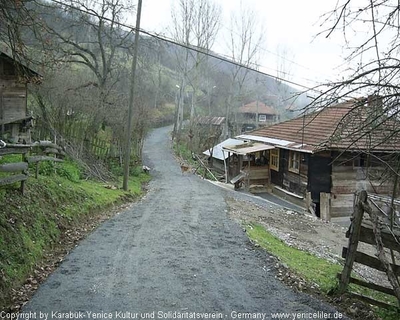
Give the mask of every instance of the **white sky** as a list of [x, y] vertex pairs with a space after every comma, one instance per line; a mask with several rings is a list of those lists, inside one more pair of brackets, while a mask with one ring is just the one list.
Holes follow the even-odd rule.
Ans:
[[[327, 80], [336, 80], [340, 74], [338, 67], [343, 61], [340, 35], [327, 39], [323, 36], [315, 37], [322, 30], [320, 16], [334, 9], [338, 0], [243, 0], [243, 4], [253, 9], [258, 16], [258, 20], [263, 24], [266, 31], [264, 47], [264, 54], [259, 64], [267, 68], [261, 70], [276, 76], [277, 62], [277, 49], [278, 45], [286, 48], [289, 52], [289, 58], [297, 64], [287, 62], [291, 69], [289, 79], [307, 86], [312, 86]], [[145, 30], [165, 34], [167, 26], [171, 24], [171, 3], [177, 4], [178, 0], [143, 0], [141, 27]], [[240, 0], [213, 0], [222, 7], [222, 27], [221, 34], [228, 29], [231, 12], [240, 10]], [[217, 44], [212, 49], [220, 54], [230, 55], [223, 40], [217, 40]]]

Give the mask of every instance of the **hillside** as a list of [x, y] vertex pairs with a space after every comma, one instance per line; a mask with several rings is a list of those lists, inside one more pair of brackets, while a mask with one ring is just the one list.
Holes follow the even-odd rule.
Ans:
[[[112, 209], [123, 203], [132, 202], [142, 195], [142, 184], [149, 180], [149, 176], [141, 173], [131, 177], [129, 185], [130, 192], [122, 191], [112, 183], [108, 184], [92, 181], [81, 180], [81, 169], [75, 163], [68, 161], [55, 166], [42, 164], [38, 180], [32, 177], [26, 183], [24, 196], [19, 192], [18, 184], [0, 188], [0, 310], [11, 308], [14, 312], [13, 306], [18, 307], [38, 286], [45, 278], [62, 260], [64, 255], [75, 246], [77, 242], [94, 229], [101, 222], [115, 214]], [[10, 161], [9, 155], [0, 159], [0, 164]]]

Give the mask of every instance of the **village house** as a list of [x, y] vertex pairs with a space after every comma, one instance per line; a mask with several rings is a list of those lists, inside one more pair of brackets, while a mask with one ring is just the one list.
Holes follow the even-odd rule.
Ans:
[[16, 61], [4, 51], [0, 51], [0, 139], [6, 142], [17, 143], [31, 143], [30, 129], [32, 118], [28, 113], [27, 108], [27, 83], [33, 81], [37, 81], [40, 77], [37, 73], [21, 63]]
[[202, 116], [197, 116], [193, 121], [196, 126], [197, 134], [199, 136], [204, 137], [213, 136], [217, 138], [219, 142], [221, 138], [221, 137], [225, 136], [225, 130], [224, 132], [226, 119], [225, 117]]
[[[382, 114], [382, 104], [380, 99], [375, 96], [367, 99], [356, 99], [321, 109], [294, 119], [237, 136], [241, 140], [265, 144], [271, 148], [249, 153], [245, 156], [256, 165], [258, 156], [260, 165], [260, 151], [268, 160], [262, 164], [264, 170], [268, 168], [265, 174], [265, 180], [272, 191], [298, 204], [315, 211], [317, 215], [326, 220], [337, 217], [349, 216], [352, 212], [353, 202], [353, 195], [356, 190], [365, 189], [371, 193], [388, 195], [392, 193], [393, 182], [389, 179], [384, 167], [378, 160], [383, 158], [388, 162], [393, 154], [400, 151], [400, 144], [398, 139], [384, 139], [387, 132], [382, 126], [388, 128], [393, 125], [393, 119], [382, 120], [380, 130], [370, 130], [377, 112]], [[240, 149], [224, 147], [226, 151], [231, 151], [240, 154]], [[241, 164], [240, 169], [245, 168], [247, 164]]]
[[[203, 154], [207, 156], [209, 165], [215, 170], [219, 173], [224, 174], [226, 170], [229, 170], [229, 167], [226, 166], [228, 162], [228, 157], [230, 156], [228, 152], [224, 152], [223, 147], [238, 145], [245, 143], [243, 140], [229, 138], [214, 146], [209, 149], [204, 151]], [[228, 172], [229, 176], [232, 176], [232, 171]]]
[[236, 122], [240, 128], [241, 132], [247, 132], [255, 129], [261, 127], [267, 126], [279, 122], [279, 115], [275, 109], [259, 101], [254, 101], [250, 103], [242, 106], [238, 109]]

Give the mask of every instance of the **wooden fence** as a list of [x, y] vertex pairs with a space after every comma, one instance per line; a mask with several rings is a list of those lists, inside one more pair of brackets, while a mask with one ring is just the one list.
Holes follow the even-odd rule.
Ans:
[[94, 156], [98, 159], [106, 159], [110, 157], [115, 158], [121, 157], [122, 149], [118, 147], [118, 143], [109, 141], [109, 139], [94, 137], [89, 135], [83, 126], [76, 125], [67, 129], [62, 135], [54, 130], [49, 130], [46, 124], [39, 122], [35, 125], [34, 134], [35, 139], [40, 140], [47, 140], [49, 139], [66, 146], [73, 145], [75, 150], [74, 153], [79, 155], [84, 154], [90, 154]]
[[[388, 216], [386, 211], [378, 203], [379, 200], [384, 203], [392, 205], [399, 203], [394, 203], [388, 199], [378, 199], [372, 195], [369, 196], [364, 190], [355, 195], [354, 208], [351, 225], [345, 236], [349, 239], [348, 248], [344, 247], [342, 253], [342, 257], [345, 258], [345, 264], [342, 273], [338, 274], [339, 282], [339, 293], [343, 293], [347, 290], [349, 283], [351, 283], [374, 290], [396, 297], [400, 306], [400, 287], [399, 283], [400, 271], [400, 265], [396, 264], [396, 256], [399, 257], [400, 249], [400, 230], [399, 225]], [[354, 262], [359, 263], [379, 271], [385, 272], [391, 285], [391, 287], [354, 278], [351, 275]], [[351, 293], [355, 297], [368, 303], [387, 308], [394, 306], [384, 301], [379, 301], [363, 295]], [[357, 250], [359, 242], [361, 242], [372, 245], [376, 248], [376, 257], [371, 256]], [[368, 213], [368, 217], [364, 217], [364, 212]]]
[[16, 154], [21, 155], [21, 161], [17, 162], [0, 164], [0, 172], [6, 173], [10, 173], [11, 175], [1, 178], [0, 179], [0, 186], [10, 185], [17, 182], [21, 182], [20, 189], [23, 194], [24, 192], [25, 181], [29, 178], [29, 174], [28, 170], [29, 164], [36, 164], [36, 168], [35, 177], [38, 177], [40, 162], [45, 161], [59, 162], [64, 161], [56, 156], [63, 157], [65, 154], [61, 147], [49, 141], [40, 141], [30, 144], [7, 144], [0, 149], [0, 156], [12, 154]]

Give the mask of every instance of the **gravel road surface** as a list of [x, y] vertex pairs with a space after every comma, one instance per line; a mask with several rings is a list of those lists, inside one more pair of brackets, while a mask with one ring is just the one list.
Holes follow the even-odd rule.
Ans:
[[119, 319], [150, 318], [159, 319], [215, 317], [225, 319], [272, 319], [275, 312], [297, 313], [318, 313], [318, 319], [324, 319], [327, 313], [335, 314], [334, 309], [307, 295], [293, 292], [276, 279], [268, 254], [254, 249], [240, 226], [227, 216], [226, 191], [190, 173], [182, 173], [171, 152], [168, 128], [156, 129], [149, 135], [144, 148], [146, 165], [152, 168], [153, 179], [150, 184], [147, 196], [131, 208], [104, 223], [69, 254], [61, 265], [40, 288], [24, 309], [30, 318], [55, 319]]

